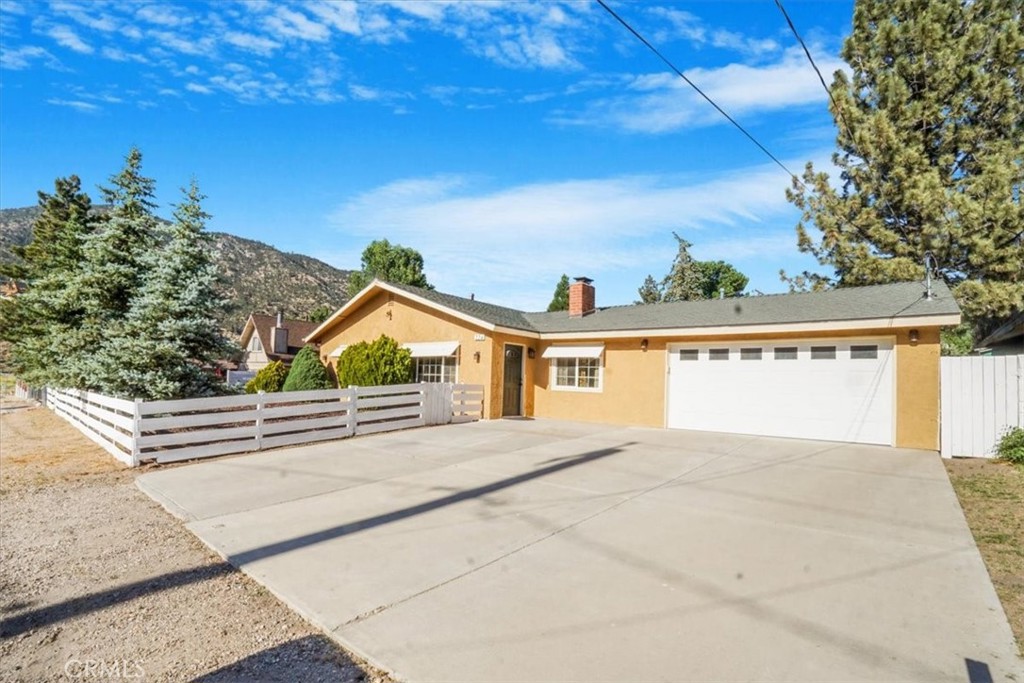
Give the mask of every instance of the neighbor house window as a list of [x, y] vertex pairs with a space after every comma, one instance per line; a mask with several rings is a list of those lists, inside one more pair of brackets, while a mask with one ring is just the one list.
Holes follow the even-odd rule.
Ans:
[[452, 383], [456, 382], [457, 370], [456, 356], [445, 356], [443, 357], [424, 357], [414, 358], [415, 382], [437, 382]]
[[601, 386], [601, 367], [600, 358], [556, 358], [552, 360], [554, 374], [554, 387], [562, 389], [578, 389], [599, 390]]
[[248, 349], [251, 351], [262, 351], [262, 345], [258, 336], [254, 334], [251, 338]]

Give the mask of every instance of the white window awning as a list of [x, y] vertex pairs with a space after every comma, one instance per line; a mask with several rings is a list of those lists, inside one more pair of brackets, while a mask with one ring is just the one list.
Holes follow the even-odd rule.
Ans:
[[409, 343], [403, 344], [403, 347], [409, 349], [413, 358], [430, 357], [446, 357], [454, 355], [461, 344], [457, 341], [442, 341], [438, 342], [425, 342]]
[[335, 348], [328, 356], [328, 358], [339, 358], [344, 351], [349, 346], [346, 344], [342, 344]]
[[543, 352], [542, 357], [547, 359], [558, 358], [599, 358], [603, 352], [604, 348], [604, 343], [598, 344], [572, 345], [566, 345], [550, 346]]

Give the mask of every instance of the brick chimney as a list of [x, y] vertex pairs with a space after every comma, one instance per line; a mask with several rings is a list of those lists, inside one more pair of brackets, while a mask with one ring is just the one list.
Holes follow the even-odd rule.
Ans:
[[595, 289], [592, 284], [592, 280], [586, 277], [576, 277], [574, 282], [569, 286], [569, 313], [570, 317], [580, 317], [592, 313], [595, 309]]

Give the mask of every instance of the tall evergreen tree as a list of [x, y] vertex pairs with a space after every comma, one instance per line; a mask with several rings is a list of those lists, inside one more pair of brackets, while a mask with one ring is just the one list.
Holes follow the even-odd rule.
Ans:
[[117, 395], [148, 399], [166, 399], [207, 396], [215, 393], [221, 384], [210, 371], [217, 361], [232, 354], [236, 349], [220, 332], [216, 321], [227, 302], [217, 292], [218, 271], [212, 257], [212, 240], [204, 229], [209, 216], [201, 207], [203, 197], [194, 179], [188, 188], [183, 189], [184, 201], [176, 207], [172, 224], [158, 224], [159, 244], [140, 259], [145, 274], [118, 335], [109, 337], [102, 346], [105, 389]]
[[710, 299], [722, 297], [733, 297], [741, 294], [749, 281], [748, 277], [739, 271], [729, 263], [722, 261], [698, 261], [697, 266], [702, 275], [702, 282], [701, 287], [703, 298]]
[[55, 180], [54, 194], [38, 192], [41, 211], [33, 226], [33, 239], [28, 245], [13, 249], [20, 260], [4, 270], [3, 274], [25, 281], [28, 287], [26, 292], [12, 299], [0, 301], [0, 339], [11, 343], [11, 366], [21, 379], [36, 385], [59, 384], [54, 372], [62, 366], [67, 352], [55, 338], [55, 331], [76, 329], [81, 323], [84, 310], [71, 285], [77, 277], [81, 269], [83, 241], [95, 230], [95, 217], [91, 212], [91, 200], [81, 189], [79, 177], [73, 175]]
[[638, 304], [649, 304], [661, 302], [663, 297], [662, 286], [649, 274], [645, 279], [643, 284], [638, 290], [639, 300], [634, 303]]
[[[939, 274], [951, 285], [967, 317], [982, 323], [1024, 307], [1024, 207], [1024, 59], [1023, 2], [1000, 0], [856, 0], [852, 31], [841, 52], [850, 69], [836, 72], [830, 89], [838, 132], [834, 164], [841, 170], [838, 184], [808, 163], [801, 184], [795, 182], [786, 197], [804, 213], [797, 228], [799, 248], [834, 270], [834, 283], [844, 285], [923, 279], [925, 253], [933, 253]], [[804, 282], [821, 283], [821, 276], [805, 272]]]
[[350, 275], [347, 288], [350, 297], [354, 296], [375, 278], [391, 282], [429, 289], [433, 288], [428, 282], [423, 270], [424, 262], [422, 255], [414, 249], [396, 244], [393, 245], [386, 239], [372, 241], [362, 252], [362, 269]]
[[678, 244], [678, 251], [669, 274], [664, 279], [662, 284], [663, 292], [663, 300], [667, 302], [675, 301], [696, 300], [704, 298], [702, 291], [703, 274], [697, 264], [688, 251], [692, 245], [677, 234], [672, 232]]
[[552, 299], [547, 309], [548, 312], [561, 311], [567, 311], [569, 307], [569, 279], [567, 275], [563, 274], [556, 285]]
[[111, 366], [122, 352], [115, 347], [125, 339], [124, 326], [134, 300], [142, 288], [147, 272], [147, 256], [158, 244], [158, 222], [154, 214], [155, 181], [141, 174], [142, 154], [137, 148], [132, 148], [127, 155], [124, 169], [110, 179], [111, 187], [101, 189], [105, 202], [111, 207], [96, 231], [85, 240], [83, 266], [70, 287], [74, 300], [85, 311], [77, 328], [54, 329], [53, 340], [66, 353], [66, 359], [55, 372], [58, 385], [69, 387], [111, 392]]

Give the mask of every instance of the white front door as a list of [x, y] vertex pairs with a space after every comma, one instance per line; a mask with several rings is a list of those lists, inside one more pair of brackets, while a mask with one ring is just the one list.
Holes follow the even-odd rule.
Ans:
[[671, 344], [668, 348], [668, 392], [667, 427], [674, 428], [889, 445], [894, 444], [894, 357], [892, 339], [838, 340], [790, 340], [731, 343]]

